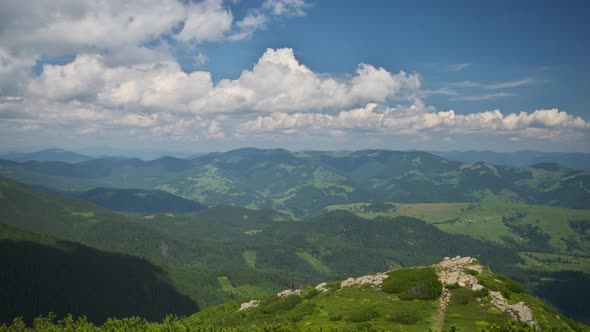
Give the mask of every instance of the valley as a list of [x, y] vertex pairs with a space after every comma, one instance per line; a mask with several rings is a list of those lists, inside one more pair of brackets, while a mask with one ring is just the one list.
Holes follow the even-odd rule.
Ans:
[[[446, 256], [473, 256], [489, 265], [493, 270], [506, 274], [524, 284], [528, 291], [554, 305], [571, 317], [587, 322], [588, 309], [564, 295], [575, 290], [590, 293], [590, 243], [589, 238], [590, 210], [580, 209], [590, 194], [575, 194], [577, 204], [563, 198], [560, 192], [576, 187], [586, 191], [588, 173], [548, 165], [522, 169], [492, 166], [486, 163], [462, 164], [419, 152], [370, 151], [330, 153], [248, 149], [204, 155], [190, 159], [163, 158], [153, 161], [114, 159], [90, 160], [72, 164], [60, 162], [1, 162], [1, 173], [28, 184], [0, 177], [0, 217], [4, 225], [2, 241], [26, 241], [34, 252], [47, 242], [44, 237], [74, 241], [101, 251], [125, 254], [144, 259], [158, 269], [168, 285], [195, 307], [208, 308], [238, 299], [261, 298], [280, 291], [371, 273], [436, 263]], [[162, 309], [146, 317], [161, 317], [166, 314], [187, 314], [180, 309]], [[54, 313], [67, 313], [66, 302], [56, 301]], [[84, 314], [100, 325], [106, 316], [95, 315], [89, 311]], [[37, 307], [26, 319], [45, 314], [43, 307]], [[120, 317], [128, 314], [123, 309], [118, 309], [108, 315]], [[22, 264], [39, 264], [27, 258]], [[10, 279], [5, 282], [20, 284], [18, 279]], [[4, 305], [19, 307], [13, 300]], [[577, 280], [575, 287], [565, 280]], [[49, 244], [61, 250], [52, 239]], [[5, 315], [5, 324], [12, 319]]]

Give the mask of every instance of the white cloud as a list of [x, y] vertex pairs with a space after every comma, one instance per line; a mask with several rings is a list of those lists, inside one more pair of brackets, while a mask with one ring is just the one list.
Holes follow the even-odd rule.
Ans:
[[4, 1], [0, 7], [0, 23], [0, 44], [9, 49], [29, 50], [35, 53], [60, 54], [96, 49], [121, 47], [130, 44], [135, 45], [168, 32], [184, 19], [184, 5], [176, 0], [155, 0], [117, 1], [112, 0], [94, 1], [47, 0]]
[[452, 71], [461, 71], [465, 69], [470, 67], [473, 64], [469, 63], [462, 63], [458, 64], [453, 64], [449, 65], [449, 70]]
[[245, 16], [237, 21], [230, 10], [230, 1], [216, 0], [184, 1], [180, 0], [134, 0], [130, 1], [100, 0], [79, 1], [69, 0], [30, 0], [0, 2], [0, 46], [10, 54], [38, 59], [44, 56], [57, 56], [84, 53], [95, 53], [105, 56], [105, 61], [113, 65], [127, 65], [152, 63], [173, 58], [165, 37], [172, 37], [183, 43], [198, 44], [203, 42], [237, 40], [248, 38], [257, 30], [265, 28], [268, 22], [282, 16], [302, 16], [307, 5], [301, 0], [277, 0], [265, 2], [261, 7], [248, 10]]
[[19, 95], [30, 75], [30, 69], [35, 63], [35, 59], [29, 56], [25, 56], [13, 54], [8, 50], [0, 47], [0, 96]]
[[196, 58], [195, 62], [197, 66], [201, 66], [207, 62], [208, 58], [206, 55], [200, 52], [199, 52], [196, 57]]
[[252, 36], [255, 31], [266, 28], [266, 25], [269, 19], [267, 15], [259, 11], [254, 11], [236, 23], [237, 30], [238, 31], [228, 37], [231, 40], [239, 40], [248, 38]]
[[207, 128], [207, 134], [208, 138], [212, 138], [219, 139], [226, 137], [225, 136], [220, 123], [217, 121], [211, 121]]
[[475, 101], [488, 100], [500, 98], [505, 97], [515, 96], [518, 94], [512, 93], [500, 92], [502, 93], [495, 93], [479, 95], [470, 95], [468, 96], [454, 97], [449, 100], [462, 101]]
[[294, 56], [292, 49], [285, 48], [276, 50], [268, 49], [262, 56], [252, 70], [245, 70], [237, 80], [221, 80], [206, 99], [195, 100], [193, 104], [193, 110], [197, 112], [225, 112], [241, 110], [249, 110], [269, 112], [278, 111], [289, 111], [321, 109], [337, 107], [346, 107], [377, 100], [382, 101], [398, 97], [403, 98], [419, 88], [420, 81], [418, 75], [409, 75], [403, 72], [393, 74], [382, 68], [376, 68], [370, 65], [361, 64], [352, 78], [341, 80], [314, 72], [304, 65], [300, 64]]
[[273, 15], [282, 16], [280, 15], [291, 16], [305, 16], [306, 14], [305, 9], [310, 6], [303, 0], [266, 0], [263, 4], [262, 8], [270, 10]]
[[532, 78], [527, 78], [525, 79], [495, 83], [487, 84], [477, 82], [469, 81], [456, 82], [452, 83], [448, 83], [448, 86], [456, 87], [461, 88], [478, 88], [490, 90], [494, 90], [512, 88], [528, 85], [538, 82], [538, 81]]
[[229, 9], [224, 8], [221, 0], [205, 0], [201, 2], [189, 4], [183, 29], [174, 37], [182, 41], [194, 41], [198, 43], [208, 41], [220, 40], [224, 38], [226, 33], [231, 29], [233, 21], [233, 16]]
[[291, 49], [267, 49], [252, 70], [245, 70], [237, 80], [222, 80], [217, 84], [213, 83], [210, 72], [196, 71], [189, 74], [182, 71], [177, 63], [168, 61], [150, 65], [107, 67], [102, 56], [84, 54], [77, 56], [73, 62], [65, 65], [45, 65], [41, 75], [30, 82], [28, 91], [34, 96], [57, 101], [91, 101], [106, 108], [113, 107], [149, 111], [154, 109], [199, 113], [218, 113], [242, 111], [261, 111], [265, 112], [288, 111], [300, 111], [353, 106], [370, 102], [409, 98], [420, 88], [419, 76], [404, 73], [394, 74], [384, 69], [365, 64], [359, 65], [355, 75], [343, 80], [338, 80], [327, 75], [315, 73], [297, 61]]
[[430, 107], [426, 107], [419, 102], [409, 107], [400, 106], [392, 108], [370, 102], [364, 107], [340, 112], [334, 115], [318, 113], [274, 113], [268, 116], [260, 116], [253, 120], [244, 123], [237, 129], [240, 134], [255, 134], [274, 133], [293, 134], [308, 131], [314, 131], [319, 134], [328, 131], [367, 130], [388, 134], [424, 135], [430, 132], [446, 132], [454, 134], [481, 133], [505, 134], [527, 136], [541, 138], [557, 138], [563, 133], [590, 129], [590, 123], [582, 119], [556, 109], [542, 110], [537, 110], [531, 113], [524, 112], [518, 113], [504, 114], [498, 110], [466, 114], [457, 114], [454, 110], [444, 111], [437, 111]]

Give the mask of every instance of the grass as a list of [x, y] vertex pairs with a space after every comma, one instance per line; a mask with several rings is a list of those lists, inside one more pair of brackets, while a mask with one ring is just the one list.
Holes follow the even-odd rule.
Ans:
[[218, 282], [221, 287], [222, 290], [229, 293], [234, 293], [237, 291], [236, 290], [227, 276], [222, 276], [217, 278]]
[[552, 272], [565, 270], [578, 271], [590, 273], [590, 257], [582, 257], [569, 255], [534, 252], [519, 252], [519, 255], [523, 258], [524, 262], [523, 267], [533, 268], [536, 270]]
[[[521, 225], [530, 225], [549, 235], [548, 245], [551, 253], [586, 254], [590, 251], [590, 243], [584, 239], [584, 235], [576, 232], [570, 225], [569, 221], [577, 221], [590, 223], [590, 210], [561, 208], [542, 205], [531, 205], [489, 200], [480, 203], [429, 203], [409, 204], [393, 203], [396, 208], [381, 212], [366, 211], [367, 203], [359, 203], [328, 206], [326, 210], [346, 210], [365, 218], [372, 219], [379, 217], [409, 216], [424, 220], [447, 232], [467, 235], [481, 239], [499, 242], [506, 244], [509, 238], [511, 242], [527, 245], [527, 239], [516, 233], [503, 222], [503, 218], [509, 218], [519, 214], [521, 217], [515, 222]], [[566, 241], [574, 240], [583, 247], [569, 252]]]
[[317, 272], [322, 273], [328, 275], [332, 274], [332, 270], [318, 259], [314, 257], [310, 254], [307, 252], [303, 251], [299, 251], [295, 253], [298, 257], [302, 259], [314, 268]]
[[[445, 321], [444, 324], [446, 328], [448, 328], [453, 325], [461, 327], [464, 332], [477, 332], [480, 328], [490, 324], [503, 322], [509, 318], [508, 316], [496, 310], [494, 310], [488, 298], [481, 299], [481, 302], [472, 297], [467, 302], [451, 300], [447, 308]], [[452, 290], [452, 294], [451, 299], [455, 298], [459, 295], [463, 295], [465, 288], [460, 288]]]
[[91, 211], [89, 212], [72, 212], [70, 213], [74, 216], [80, 216], [86, 218], [91, 218], [95, 217], [95, 213]]
[[247, 250], [243, 252], [243, 254], [244, 258], [248, 266], [253, 269], [256, 269], [256, 251], [254, 250]]

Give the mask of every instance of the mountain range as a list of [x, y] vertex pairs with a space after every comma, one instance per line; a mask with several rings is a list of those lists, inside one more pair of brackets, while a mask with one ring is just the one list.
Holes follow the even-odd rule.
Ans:
[[472, 202], [491, 197], [506, 201], [579, 208], [590, 207], [590, 173], [561, 167], [552, 163], [542, 163], [522, 168], [494, 165], [482, 162], [464, 163], [445, 159], [426, 152], [407, 152], [380, 150], [365, 150], [353, 152], [293, 152], [282, 150], [239, 149], [223, 153], [211, 153], [188, 159], [165, 157], [150, 161], [116, 158], [96, 159], [73, 164], [53, 161], [39, 161], [17, 162], [0, 160], [0, 174], [33, 185], [39, 185], [62, 191], [83, 191], [99, 187], [122, 188], [157, 189], [208, 205], [231, 204], [252, 208], [270, 208], [288, 213], [296, 217], [304, 217], [328, 205], [370, 201], [423, 202]]
[[[199, 155], [186, 159], [167, 157], [149, 161], [133, 158], [102, 158], [73, 163], [58, 161], [0, 161], [0, 244], [15, 255], [2, 255], [0, 263], [15, 272], [4, 275], [1, 302], [6, 314], [0, 318], [7, 324], [20, 313], [28, 322], [51, 309], [62, 317], [66, 312], [89, 317], [90, 321], [101, 325], [107, 317], [136, 315], [160, 321], [166, 314], [185, 315], [203, 308], [203, 312], [174, 323], [206, 327], [212, 320], [223, 322], [224, 327], [240, 330], [249, 328], [231, 319], [248, 316], [246, 320], [258, 328], [275, 320], [296, 329], [307, 323], [330, 322], [344, 328], [361, 328], [367, 322], [375, 328], [393, 321], [379, 301], [400, 296], [366, 292], [380, 315], [356, 322], [350, 312], [367, 310], [359, 299], [365, 288], [312, 296], [286, 301], [271, 295], [286, 289], [306, 289], [323, 281], [330, 283], [346, 278], [434, 264], [449, 256], [473, 256], [492, 269], [522, 283], [529, 292], [576, 320], [589, 322], [590, 312], [583, 302], [590, 294], [590, 246], [589, 173], [545, 162], [527, 167], [498, 166], [487, 163], [463, 163], [442, 158], [429, 153], [370, 150], [351, 152], [292, 152], [284, 150], [241, 149], [227, 152]], [[104, 271], [121, 271], [108, 277], [92, 272], [99, 279], [130, 286], [106, 292], [94, 311], [83, 301], [90, 296], [82, 291], [64, 297], [54, 296], [67, 284], [86, 289], [89, 285], [69, 280], [95, 280], [81, 271], [95, 271], [85, 261], [98, 261]], [[469, 305], [447, 315], [444, 321], [470, 331], [505, 323], [507, 316], [479, 312]], [[435, 302], [421, 302], [417, 322], [397, 326], [407, 331], [441, 327], [428, 318]], [[137, 306], [135, 312], [114, 304], [122, 297], [151, 299], [160, 294], [165, 298], [160, 306]], [[536, 298], [517, 295], [511, 301], [527, 299], [537, 317], [556, 315], [556, 311]], [[39, 275], [60, 275], [60, 282], [38, 284], [37, 292], [25, 294], [35, 280], [22, 277], [31, 271]], [[451, 289], [452, 298], [467, 296], [467, 303], [490, 305], [491, 297], [482, 298]], [[574, 322], [538, 319], [539, 325], [577, 330]], [[258, 311], [240, 312], [238, 306], [253, 299], [265, 304]], [[344, 311], [339, 309], [343, 301], [359, 301]], [[142, 273], [152, 276], [144, 281], [133, 281]], [[48, 261], [57, 262], [67, 270], [55, 269]], [[224, 312], [235, 318], [219, 318]]]
[[540, 163], [556, 163], [567, 168], [590, 171], [590, 153], [562, 152], [549, 152], [529, 151], [507, 152], [498, 152], [486, 150], [480, 151], [470, 150], [468, 151], [430, 151], [434, 154], [444, 158], [468, 163], [485, 162], [496, 165], [519, 167], [525, 167]]

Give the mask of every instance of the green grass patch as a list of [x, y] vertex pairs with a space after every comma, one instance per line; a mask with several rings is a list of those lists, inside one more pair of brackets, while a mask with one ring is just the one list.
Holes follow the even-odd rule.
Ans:
[[256, 251], [254, 250], [247, 250], [243, 252], [244, 261], [245, 260], [247, 264], [247, 265], [253, 269], [256, 269]]
[[261, 232], [263, 230], [259, 229], [257, 229], [253, 230], [245, 231], [244, 234], [251, 236], [253, 236]]
[[234, 293], [236, 290], [227, 276], [222, 276], [217, 278], [218, 282], [221, 287], [223, 291], [230, 293]]
[[91, 211], [89, 212], [72, 212], [70, 213], [74, 216], [80, 216], [86, 218], [91, 218], [95, 217], [95, 213]]
[[299, 251], [295, 253], [297, 254], [296, 255], [303, 260], [313, 267], [317, 272], [322, 273], [328, 275], [332, 274], [332, 270], [328, 266], [324, 264], [318, 259], [314, 257], [310, 254], [307, 252], [303, 251]]

